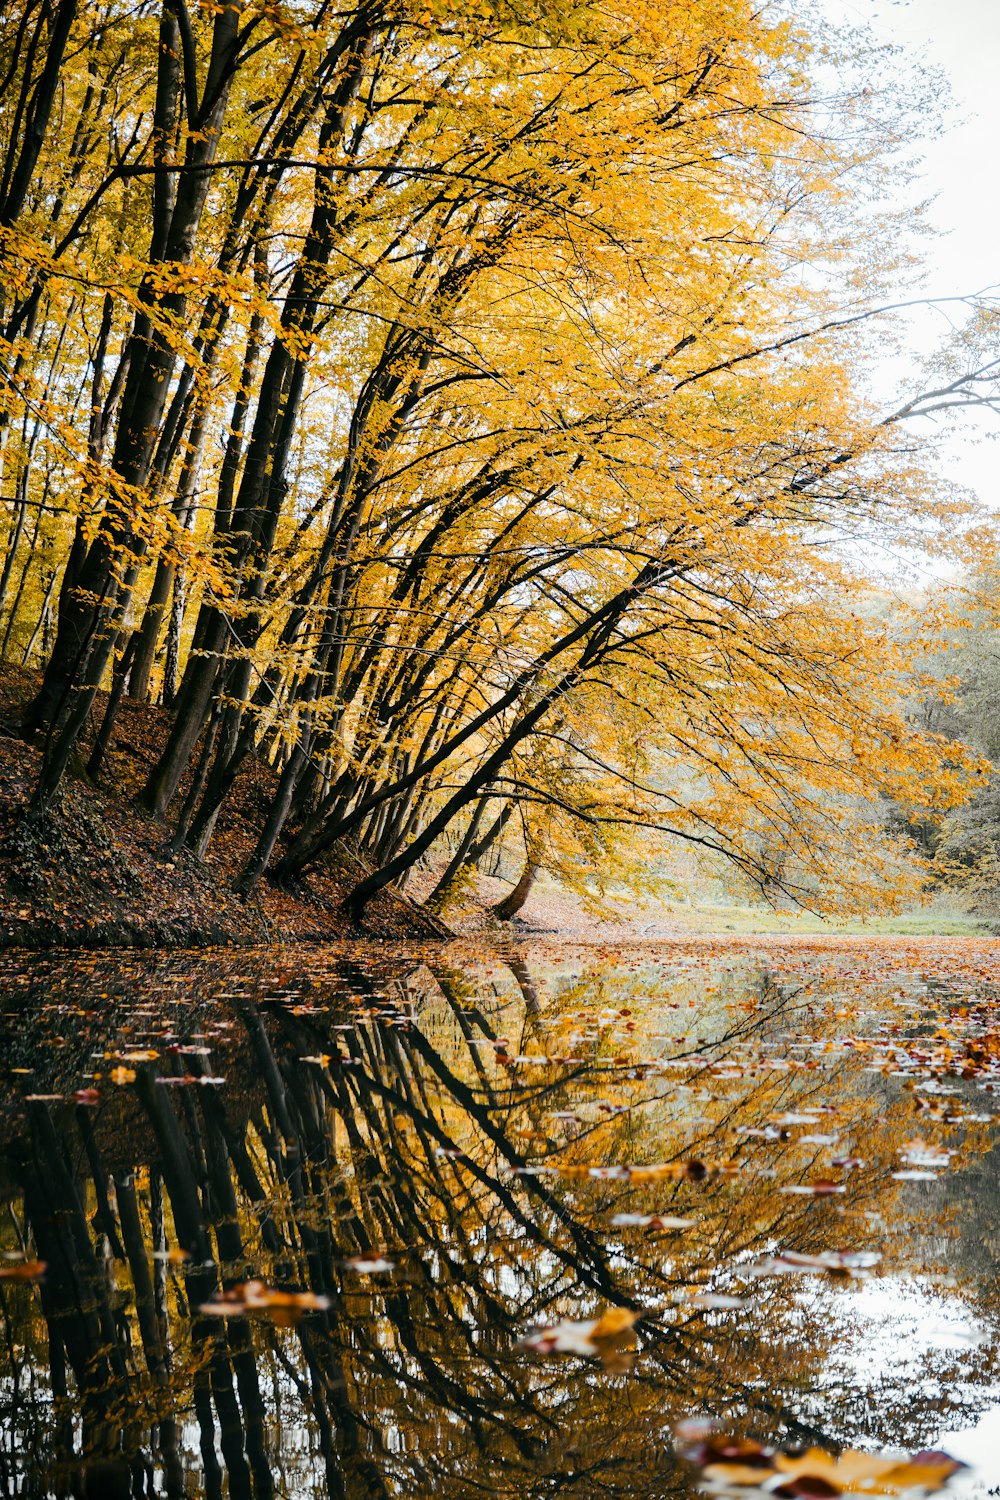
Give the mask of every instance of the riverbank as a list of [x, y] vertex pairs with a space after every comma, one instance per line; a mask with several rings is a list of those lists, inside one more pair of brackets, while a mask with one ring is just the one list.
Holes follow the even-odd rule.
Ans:
[[38, 827], [30, 828], [25, 819], [42, 752], [10, 732], [37, 683], [32, 673], [0, 667], [0, 948], [189, 948], [216, 945], [330, 940], [347, 936], [412, 939], [446, 935], [446, 930], [412, 902], [386, 891], [372, 901], [361, 924], [352, 921], [341, 905], [342, 898], [364, 871], [358, 866], [330, 861], [288, 890], [262, 881], [249, 899], [236, 896], [231, 887], [254, 846], [274, 772], [261, 762], [249, 762], [222, 812], [207, 860], [167, 849], [170, 827], [142, 811], [135, 799], [169, 729], [169, 716], [163, 709], [124, 702], [100, 784], [95, 785], [78, 765], [66, 780], [59, 808]]

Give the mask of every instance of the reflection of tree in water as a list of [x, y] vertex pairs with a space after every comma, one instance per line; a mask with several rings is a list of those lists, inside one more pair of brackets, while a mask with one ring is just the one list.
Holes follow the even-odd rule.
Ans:
[[[842, 1080], [851, 1129], [877, 1167], [854, 1192], [830, 1203], [780, 1195], [777, 1187], [807, 1177], [821, 1151], [747, 1135], [792, 1106], [830, 1098], [831, 1074], [769, 1066], [760, 1044], [777, 1036], [789, 998], [767, 977], [726, 1014], [726, 1034], [711, 1044], [654, 1042], [650, 1019], [622, 1004], [622, 987], [587, 976], [544, 1003], [525, 960], [514, 957], [503, 979], [431, 961], [418, 969], [348, 960], [308, 985], [278, 984], [243, 958], [195, 972], [219, 992], [212, 1003], [173, 1007], [155, 1059], [133, 1058], [134, 1084], [106, 1091], [102, 1108], [30, 1097], [5, 1149], [11, 1226], [49, 1267], [37, 1290], [6, 1284], [2, 1306], [10, 1360], [46, 1365], [55, 1409], [50, 1421], [38, 1373], [12, 1387], [5, 1483], [77, 1494], [141, 1493], [151, 1471], [162, 1494], [180, 1497], [193, 1462], [207, 1497], [318, 1493], [355, 1500], [402, 1495], [669, 1495], [685, 1489], [670, 1460], [669, 1431], [677, 1415], [705, 1407], [774, 1433], [821, 1437], [796, 1413], [824, 1354], [823, 1296], [798, 1300], [788, 1282], [758, 1282], [747, 1310], [698, 1309], [673, 1300], [683, 1287], [710, 1285], [713, 1269], [779, 1243], [806, 1250], [855, 1247], [905, 1127], [884, 1100]], [[639, 1310], [639, 1360], [628, 1375], [571, 1359], [534, 1362], [513, 1348], [527, 1324], [590, 1316], [607, 1305]], [[330, 1298], [330, 1307], [289, 1327], [199, 1314], [219, 1290], [252, 1277]], [[708, 1163], [709, 1175], [647, 1184], [531, 1174], [546, 1166], [689, 1160]], [[62, 1043], [45, 1086], [73, 1093], [92, 1024], [61, 997]], [[679, 1237], [611, 1226], [624, 1209], [690, 1215], [698, 1226]], [[228, 1036], [226, 1080], [173, 1086], [170, 1077], [213, 1078], [201, 1040], [210, 1028], [216, 1048]], [[345, 1262], [383, 1254], [397, 1263], [391, 1276], [367, 1275]], [[613, 1020], [573, 1022], [574, 1010], [596, 996]], [[713, 1176], [712, 1164], [735, 1154], [746, 1166], [735, 1181]], [[39, 1047], [28, 996], [19, 1031]], [[133, 1032], [107, 1050], [142, 1049]]]

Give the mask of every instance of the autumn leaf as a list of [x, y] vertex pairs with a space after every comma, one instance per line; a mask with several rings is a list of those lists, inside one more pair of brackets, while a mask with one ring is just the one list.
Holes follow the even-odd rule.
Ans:
[[46, 1262], [39, 1260], [24, 1260], [11, 1265], [0, 1264], [0, 1280], [13, 1281], [17, 1282], [38, 1280], [43, 1277], [46, 1269]]
[[680, 1424], [677, 1430], [679, 1452], [699, 1469], [700, 1478], [710, 1488], [762, 1491], [788, 1497], [819, 1497], [845, 1494], [894, 1495], [917, 1489], [928, 1491], [940, 1489], [950, 1476], [965, 1466], [943, 1452], [924, 1452], [904, 1461], [848, 1449], [836, 1457], [815, 1446], [802, 1453], [791, 1453], [757, 1443], [753, 1439], [727, 1436], [708, 1422], [692, 1421]]
[[224, 1291], [214, 1300], [200, 1305], [198, 1311], [204, 1315], [224, 1318], [257, 1315], [265, 1316], [279, 1327], [291, 1327], [298, 1323], [306, 1312], [326, 1310], [330, 1305], [329, 1298], [312, 1292], [287, 1292], [268, 1287], [262, 1280], [251, 1280]]
[[614, 1373], [629, 1369], [633, 1360], [637, 1342], [633, 1328], [640, 1315], [628, 1308], [609, 1308], [598, 1318], [580, 1321], [566, 1320], [526, 1334], [518, 1341], [520, 1346], [542, 1355], [564, 1353], [599, 1359], [605, 1368]]

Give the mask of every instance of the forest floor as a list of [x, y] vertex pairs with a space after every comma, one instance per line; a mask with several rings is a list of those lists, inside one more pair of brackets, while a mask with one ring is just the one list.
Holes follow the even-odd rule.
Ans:
[[[230, 887], [253, 849], [274, 782], [272, 769], [258, 762], [249, 763], [222, 810], [207, 860], [166, 850], [170, 829], [139, 808], [136, 798], [165, 740], [171, 722], [165, 710], [124, 701], [99, 785], [92, 783], [78, 763], [66, 779], [58, 809], [41, 827], [29, 830], [24, 819], [40, 763], [41, 745], [30, 745], [12, 732], [38, 683], [37, 675], [0, 665], [0, 948], [101, 947], [196, 947], [218, 944], [329, 940], [354, 934], [387, 939], [436, 936], [440, 930], [414, 904], [388, 891], [371, 902], [361, 928], [351, 922], [339, 902], [363, 871], [331, 863], [287, 890], [262, 881], [250, 899], [237, 897]], [[102, 694], [94, 714], [95, 733], [105, 704]], [[84, 735], [83, 757], [89, 756], [91, 737]]]

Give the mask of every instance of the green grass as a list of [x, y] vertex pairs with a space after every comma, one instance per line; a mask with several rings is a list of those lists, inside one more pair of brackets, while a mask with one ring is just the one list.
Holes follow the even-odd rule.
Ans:
[[830, 919], [803, 912], [772, 911], [766, 908], [710, 905], [671, 908], [671, 918], [688, 930], [701, 933], [730, 932], [747, 934], [856, 935], [884, 936], [888, 935], [941, 936], [950, 935], [991, 936], [992, 924], [967, 913], [930, 908], [893, 917]]

